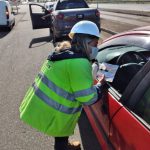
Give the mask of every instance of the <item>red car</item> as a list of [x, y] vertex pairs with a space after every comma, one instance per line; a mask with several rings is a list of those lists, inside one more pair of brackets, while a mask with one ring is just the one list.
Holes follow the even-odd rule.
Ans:
[[113, 82], [107, 82], [107, 87], [102, 98], [96, 103], [91, 106], [86, 106], [84, 109], [86, 113], [91, 125], [103, 150], [117, 149], [116, 150], [150, 150], [150, 60], [150, 26], [146, 27], [140, 28], [119, 34], [111, 37], [103, 42], [99, 47], [99, 52], [97, 58], [100, 63], [105, 62], [110, 64], [119, 65], [119, 67], [115, 75]]

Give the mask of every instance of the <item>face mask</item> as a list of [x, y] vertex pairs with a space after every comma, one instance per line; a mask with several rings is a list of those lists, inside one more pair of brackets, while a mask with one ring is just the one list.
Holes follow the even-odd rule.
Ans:
[[96, 47], [91, 46], [92, 51], [91, 49], [92, 52], [90, 54], [90, 60], [95, 59], [98, 53], [98, 50], [100, 50]]

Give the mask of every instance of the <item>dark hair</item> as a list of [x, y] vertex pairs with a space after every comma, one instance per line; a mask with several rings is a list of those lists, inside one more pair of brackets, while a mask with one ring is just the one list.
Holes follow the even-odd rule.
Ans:
[[89, 59], [89, 57], [87, 53], [88, 46], [87, 39], [91, 39], [91, 40], [95, 38], [98, 38], [96, 37], [91, 35], [79, 33], [75, 33], [71, 42], [71, 50], [75, 52], [76, 53], [81, 53]]

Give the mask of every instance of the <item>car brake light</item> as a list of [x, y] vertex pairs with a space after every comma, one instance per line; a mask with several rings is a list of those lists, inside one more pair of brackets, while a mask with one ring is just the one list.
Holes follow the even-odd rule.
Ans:
[[62, 19], [61, 20], [64, 18], [64, 14], [59, 14], [55, 17], [58, 19]]
[[7, 5], [6, 7], [6, 16], [8, 20], [9, 18], [9, 13]]
[[100, 12], [97, 10], [96, 9], [95, 15], [98, 17], [100, 17]]

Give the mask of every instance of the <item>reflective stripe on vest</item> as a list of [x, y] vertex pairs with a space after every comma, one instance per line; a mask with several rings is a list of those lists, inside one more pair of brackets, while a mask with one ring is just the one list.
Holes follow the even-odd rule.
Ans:
[[84, 102], [85, 105], [89, 105], [97, 101], [98, 97], [96, 87], [94, 86], [88, 89], [82, 90], [75, 92], [74, 93], [74, 94], [68, 92], [60, 88], [55, 84], [51, 81], [42, 73], [42, 72], [38, 74], [39, 77], [46, 86], [50, 88], [53, 92], [58, 93], [56, 94], [68, 100], [72, 101], [76, 101], [77, 98], [87, 96], [95, 93], [94, 97], [87, 102]]
[[57, 110], [61, 112], [69, 114], [73, 114], [78, 112], [81, 111], [82, 107], [81, 106], [76, 108], [70, 108], [58, 103], [58, 102], [55, 101], [51, 98], [50, 98], [35, 85], [35, 83], [33, 83], [32, 87], [34, 88], [35, 94], [37, 97], [38, 97], [44, 102], [48, 105]]
[[84, 102], [85, 105], [89, 105], [97, 101], [98, 97], [97, 92], [97, 90], [95, 86], [92, 86], [92, 87], [88, 89], [75, 92], [75, 94], [74, 94], [76, 98], [77, 98], [90, 95], [90, 94], [94, 94], [95, 93], [94, 97], [87, 102]]
[[56, 93], [58, 93], [56, 94], [62, 97], [71, 101], [75, 101], [75, 99], [74, 95], [60, 88], [46, 77], [43, 73], [39, 73], [38, 75], [40, 79], [41, 77], [42, 82], [53, 91]]

